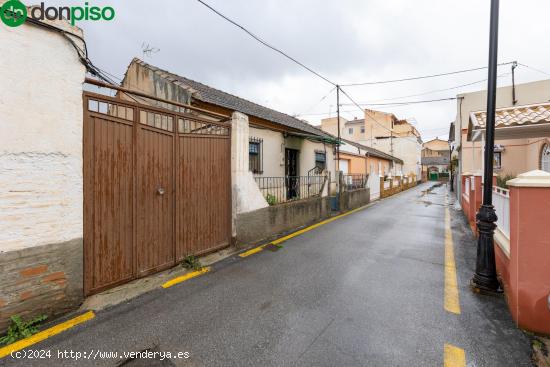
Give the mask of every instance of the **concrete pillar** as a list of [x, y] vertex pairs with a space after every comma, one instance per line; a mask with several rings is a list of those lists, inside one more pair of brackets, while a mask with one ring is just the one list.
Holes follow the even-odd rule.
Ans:
[[550, 213], [550, 173], [538, 170], [521, 174], [516, 178], [507, 182], [510, 189], [510, 246], [509, 283], [505, 285], [510, 309], [514, 318], [520, 327], [539, 333], [550, 334], [550, 227], [549, 223]]
[[[468, 189], [468, 193], [466, 190], [466, 180], [469, 180], [470, 175], [472, 174], [468, 172], [464, 172], [461, 176], [461, 191], [464, 196], [464, 194], [468, 195], [470, 193]], [[460, 199], [461, 206], [464, 213], [468, 218], [469, 216], [469, 203], [464, 199], [463, 195]]]
[[238, 214], [248, 212], [262, 208], [267, 207], [268, 205], [257, 185], [252, 174], [249, 170], [249, 127], [248, 116], [235, 111], [232, 115], [231, 153], [232, 191], [232, 202], [233, 236], [236, 237], [236, 218]]
[[481, 206], [483, 194], [483, 184], [482, 186], [483, 175], [480, 173], [476, 173], [473, 177], [474, 191], [474, 195], [475, 199], [473, 202], [472, 212], [471, 215], [473, 219], [474, 224], [475, 222], [475, 217], [478, 211]]

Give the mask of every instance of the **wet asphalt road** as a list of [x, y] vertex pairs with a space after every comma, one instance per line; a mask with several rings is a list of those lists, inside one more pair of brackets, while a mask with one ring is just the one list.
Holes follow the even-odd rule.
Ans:
[[[170, 288], [153, 291], [129, 302], [98, 313], [95, 319], [36, 345], [31, 349], [49, 349], [56, 358], [58, 350], [91, 351], [137, 351], [154, 347], [163, 352], [189, 352], [191, 358], [161, 362], [131, 363], [127, 365], [236, 366], [443, 366], [443, 344], [448, 343], [464, 349], [468, 366], [530, 366], [530, 347], [528, 338], [514, 326], [503, 299], [474, 295], [468, 288], [475, 260], [475, 241], [461, 214], [451, 208], [451, 215], [461, 310], [461, 315], [450, 314], [443, 308], [444, 278], [445, 186], [435, 188], [431, 193], [422, 192], [433, 184], [426, 184], [377, 203], [366, 209], [337, 220], [285, 242], [277, 252], [265, 251], [246, 258], [232, 257], [214, 265], [211, 273]], [[113, 366], [121, 361], [113, 359], [75, 361], [66, 359], [12, 361], [9, 357], [0, 361], [0, 365], [37, 366], [41, 365], [64, 366], [86, 365]]]

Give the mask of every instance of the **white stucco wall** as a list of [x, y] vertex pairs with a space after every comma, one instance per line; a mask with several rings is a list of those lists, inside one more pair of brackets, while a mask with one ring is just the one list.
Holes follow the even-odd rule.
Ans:
[[[418, 177], [420, 177], [421, 171], [421, 155], [422, 145], [412, 137], [395, 137], [392, 139], [373, 139], [372, 147], [381, 151], [399, 158], [404, 162], [402, 166], [398, 165], [395, 165], [395, 170], [392, 169], [392, 174], [408, 174], [413, 173]], [[366, 142], [359, 142], [362, 144], [366, 144]]]
[[263, 155], [262, 159], [263, 165], [263, 174], [254, 174], [255, 177], [285, 177], [285, 148], [295, 149], [299, 151], [299, 176], [308, 176], [308, 171], [315, 167], [315, 151], [326, 151], [326, 169], [331, 172], [331, 177], [334, 182], [335, 178], [335, 167], [334, 146], [329, 144], [309, 140], [299, 137], [293, 136], [289, 136], [285, 138], [281, 132], [262, 128], [250, 127], [249, 132], [250, 137], [258, 138], [262, 139], [263, 149]]
[[231, 160], [232, 184], [233, 214], [233, 235], [236, 235], [236, 230], [235, 221], [238, 214], [249, 212], [269, 206], [258, 188], [252, 174], [249, 170], [249, 141], [250, 131], [249, 127], [248, 116], [238, 112], [232, 113]]
[[[2, 75], [0, 89], [0, 252], [65, 241], [83, 236], [82, 149], [82, 85], [85, 75], [85, 68], [80, 62], [72, 45], [59, 34], [26, 24], [15, 28], [10, 28], [1, 24], [0, 31], [0, 67]], [[80, 30], [63, 25], [67, 29], [81, 34]]]
[[259, 138], [263, 140], [263, 158], [262, 156], [263, 164], [263, 174], [257, 174], [254, 176], [271, 177], [281, 177], [285, 175], [284, 154], [284, 138], [281, 132], [271, 130], [263, 128], [258, 128], [250, 127], [250, 137]]

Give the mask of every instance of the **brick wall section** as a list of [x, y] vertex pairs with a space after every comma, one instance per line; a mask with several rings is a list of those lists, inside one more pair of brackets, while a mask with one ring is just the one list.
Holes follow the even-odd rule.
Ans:
[[0, 253], [0, 334], [4, 332], [9, 324], [9, 318], [13, 315], [19, 315], [28, 318], [43, 314], [48, 315], [50, 319], [76, 308], [80, 305], [83, 299], [82, 278], [83, 271], [82, 264], [82, 238], [61, 243], [29, 248], [13, 251]]

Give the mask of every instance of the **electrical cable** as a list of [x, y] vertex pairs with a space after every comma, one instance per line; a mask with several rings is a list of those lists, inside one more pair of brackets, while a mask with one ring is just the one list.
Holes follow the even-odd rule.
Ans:
[[[367, 109], [364, 109], [351, 98], [347, 92], [340, 87], [340, 91], [362, 112], [377, 124], [391, 133], [390, 139], [391, 138], [393, 138], [393, 130], [387, 127], [381, 123], [373, 116], [369, 113]], [[418, 140], [420, 139], [421, 141], [421, 138], [416, 139], [412, 139], [408, 137], [402, 137], [396, 136], [396, 138], [405, 139], [419, 144], [422, 142]]]
[[200, 3], [212, 11], [216, 14], [224, 19], [242, 30], [254, 39], [262, 44], [267, 47], [273, 50], [307, 70], [325, 81], [336, 87], [336, 84], [324, 76], [310, 68], [294, 58], [290, 56], [284, 52], [271, 45], [241, 25], [226, 16], [208, 4], [201, 0], [196, 0]]
[[[485, 82], [489, 79], [484, 79], [480, 80], [447, 88], [441, 89], [432, 90], [415, 94], [408, 95], [381, 99], [370, 101], [373, 103], [396, 100], [400, 99], [407, 98], [422, 96], [430, 94], [453, 90]], [[497, 78], [501, 78], [506, 76], [511, 75], [511, 71], [506, 73], [503, 73], [497, 76]], [[364, 103], [367, 104], [369, 103]]]
[[[432, 78], [457, 74], [487, 69], [487, 65], [483, 67], [473, 68], [455, 71], [443, 73], [411, 77], [380, 81], [365, 82], [355, 83], [341, 84], [341, 86], [354, 86], [369, 85], [384, 84], [400, 82]], [[514, 63], [512, 62], [503, 63], [497, 65], [499, 66], [508, 65]]]
[[330, 95], [336, 88], [337, 87], [333, 87], [331, 90], [318, 101], [313, 105], [307, 109], [304, 113], [298, 114], [294, 114], [294, 116], [304, 116], [308, 112], [314, 108], [318, 105]]
[[[434, 99], [430, 100], [410, 101], [399, 102], [387, 103], [360, 103], [356, 105], [363, 106], [392, 106], [409, 105], [427, 103], [456, 100], [461, 97], [447, 97], [449, 98]], [[356, 104], [341, 104], [344, 106], [351, 106]]]
[[522, 63], [518, 63], [518, 65], [520, 65], [532, 70], [536, 71], [543, 74], [550, 76], [550, 73], [544, 71], [527, 65]]

